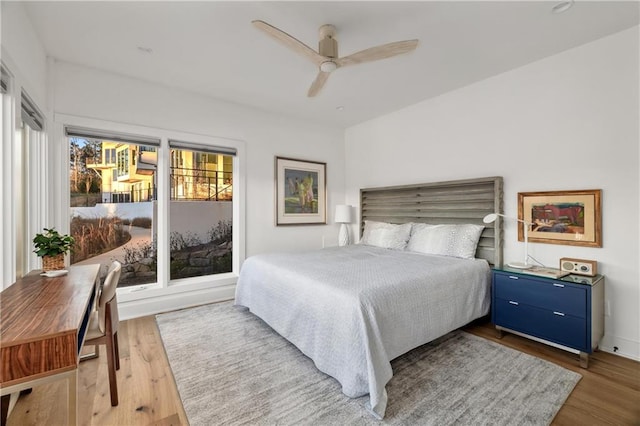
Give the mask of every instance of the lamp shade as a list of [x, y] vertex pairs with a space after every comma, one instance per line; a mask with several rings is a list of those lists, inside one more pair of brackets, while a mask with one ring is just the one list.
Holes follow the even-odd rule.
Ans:
[[497, 219], [498, 215], [499, 214], [493, 213], [489, 213], [491, 214], [487, 214], [483, 219], [483, 222], [489, 224], [487, 223], [492, 223]]
[[529, 228], [533, 223], [520, 219], [503, 215], [499, 213], [490, 213], [483, 218], [483, 222], [487, 224], [495, 222], [498, 217], [502, 217], [506, 219], [512, 219], [518, 222], [523, 223], [524, 231], [524, 262], [513, 262], [507, 264], [513, 268], [524, 269], [528, 269], [532, 267], [532, 265], [528, 263], [529, 256], [528, 253], [528, 232]]
[[351, 223], [353, 219], [352, 216], [352, 206], [348, 205], [337, 205], [335, 212], [335, 223]]

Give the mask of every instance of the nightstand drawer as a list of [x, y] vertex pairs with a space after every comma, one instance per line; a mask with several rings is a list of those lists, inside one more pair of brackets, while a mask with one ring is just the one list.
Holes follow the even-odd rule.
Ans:
[[592, 352], [587, 343], [587, 325], [584, 319], [574, 317], [566, 314], [562, 315], [558, 312], [526, 305], [498, 299], [495, 307], [495, 324], [507, 328], [583, 351]]
[[494, 297], [506, 301], [513, 301], [523, 305], [528, 305], [581, 318], [586, 318], [587, 312], [587, 294], [586, 289], [550, 280], [540, 280], [513, 275], [494, 274]]

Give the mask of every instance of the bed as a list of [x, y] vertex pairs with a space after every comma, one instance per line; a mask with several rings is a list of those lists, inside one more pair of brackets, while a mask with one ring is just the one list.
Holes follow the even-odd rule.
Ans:
[[[306, 252], [264, 254], [250, 257], [244, 262], [236, 288], [236, 305], [247, 308], [312, 359], [319, 370], [337, 379], [347, 397], [357, 397], [369, 394], [368, 410], [378, 419], [383, 419], [388, 400], [385, 387], [393, 374], [390, 361], [416, 347], [435, 339], [488, 313], [490, 301], [490, 264], [502, 264], [502, 238], [500, 226], [482, 224], [482, 218], [489, 213], [502, 211], [502, 178], [487, 178], [361, 190], [361, 243], [344, 247], [335, 247]], [[447, 252], [431, 253], [435, 243]], [[455, 246], [455, 256], [448, 252]], [[462, 240], [476, 240], [458, 244]]]

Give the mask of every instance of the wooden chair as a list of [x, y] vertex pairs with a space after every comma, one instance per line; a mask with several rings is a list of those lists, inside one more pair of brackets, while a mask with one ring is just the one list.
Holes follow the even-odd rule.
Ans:
[[120, 369], [119, 357], [118, 338], [117, 334], [118, 330], [119, 320], [117, 305], [116, 290], [121, 271], [121, 265], [118, 261], [114, 261], [108, 272], [98, 300], [97, 309], [92, 313], [87, 331], [85, 341], [85, 345], [95, 345], [95, 354], [88, 356], [82, 356], [81, 361], [97, 357], [99, 353], [99, 349], [98, 345], [106, 345], [110, 393], [112, 406], [118, 406], [118, 400], [116, 370]]

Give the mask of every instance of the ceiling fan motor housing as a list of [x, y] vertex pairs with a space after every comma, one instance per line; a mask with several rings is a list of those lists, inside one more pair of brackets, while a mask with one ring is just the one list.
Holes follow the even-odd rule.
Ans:
[[319, 32], [320, 37], [318, 53], [323, 56], [330, 58], [338, 58], [338, 48], [337, 41], [335, 38], [335, 32], [336, 30], [334, 26], [328, 24], [320, 27]]

